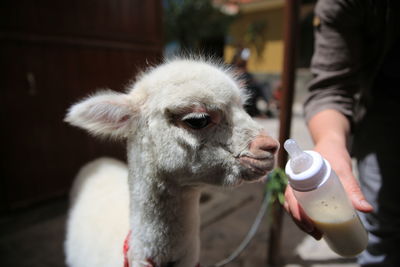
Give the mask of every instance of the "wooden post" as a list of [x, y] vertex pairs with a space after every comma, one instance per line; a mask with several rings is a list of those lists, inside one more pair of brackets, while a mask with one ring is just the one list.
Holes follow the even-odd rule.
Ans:
[[[285, 0], [284, 27], [284, 57], [283, 72], [281, 77], [282, 85], [282, 97], [280, 101], [280, 117], [279, 140], [280, 144], [283, 145], [284, 141], [290, 137], [293, 99], [294, 95], [296, 50], [298, 35], [298, 26], [299, 10], [301, 2], [300, 0]], [[281, 236], [283, 216], [283, 208], [277, 201], [272, 207], [271, 215], [273, 216], [272, 223], [270, 230], [268, 251], [267, 266], [278, 266], [280, 259]], [[287, 161], [287, 153], [281, 148], [278, 153], [278, 167], [283, 168]]]

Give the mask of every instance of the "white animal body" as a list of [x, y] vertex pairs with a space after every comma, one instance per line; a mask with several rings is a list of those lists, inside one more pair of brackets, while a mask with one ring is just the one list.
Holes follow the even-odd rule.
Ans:
[[75, 182], [71, 196], [71, 206], [68, 218], [65, 246], [67, 264], [72, 267], [124, 267], [123, 244], [129, 232], [127, 262], [130, 267], [156, 266], [195, 267], [199, 259], [199, 200], [202, 188], [208, 184], [220, 186], [236, 186], [245, 181], [256, 181], [265, 176], [274, 167], [274, 155], [279, 146], [243, 109], [245, 95], [240, 82], [227, 68], [203, 60], [175, 59], [147, 71], [128, 87], [126, 93], [103, 91], [91, 96], [72, 106], [66, 117], [67, 122], [87, 130], [92, 134], [127, 140], [128, 166], [116, 160], [104, 158], [90, 163], [81, 170]]

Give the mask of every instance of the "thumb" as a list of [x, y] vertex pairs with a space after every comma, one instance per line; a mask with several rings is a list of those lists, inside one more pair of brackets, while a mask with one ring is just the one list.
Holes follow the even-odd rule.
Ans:
[[359, 185], [355, 178], [354, 179], [350, 179], [342, 180], [343, 184], [348, 195], [355, 209], [361, 212], [368, 213], [373, 211], [373, 207], [372, 206], [366, 199], [364, 195], [361, 190]]

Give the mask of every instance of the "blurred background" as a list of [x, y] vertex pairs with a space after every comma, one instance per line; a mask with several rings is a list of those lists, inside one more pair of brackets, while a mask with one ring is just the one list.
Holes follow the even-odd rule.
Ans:
[[[68, 203], [68, 193], [75, 175], [81, 166], [96, 157], [105, 155], [125, 159], [125, 145], [120, 143], [98, 140], [62, 122], [67, 108], [77, 100], [100, 88], [109, 88], [121, 92], [141, 69], [161, 62], [163, 58], [182, 53], [191, 53], [207, 55], [233, 65], [243, 74], [254, 97], [246, 108], [248, 112], [272, 131], [272, 135], [277, 135], [284, 44], [284, 0], [75, 0], [63, 1], [41, 0], [1, 0], [0, 6], [0, 108], [2, 149], [0, 191], [0, 266], [64, 266], [63, 250], [64, 226]], [[263, 186], [252, 185], [236, 195], [237, 202], [226, 205], [226, 192], [208, 191], [202, 199], [202, 212], [208, 214], [202, 224], [203, 253], [202, 261], [216, 261], [231, 251], [242, 238], [256, 213], [263, 191]], [[295, 102], [293, 109], [298, 118], [297, 125], [304, 124], [299, 113], [305, 85], [310, 78], [309, 66], [313, 49], [313, 9], [316, 1], [302, 0], [300, 8], [298, 24], [300, 37], [297, 43]], [[268, 228], [264, 225], [251, 252], [246, 252], [244, 258], [252, 258], [256, 263], [250, 263], [244, 259], [232, 266], [263, 266], [266, 261], [268, 234]], [[311, 142], [303, 126], [295, 126], [305, 146], [311, 146]], [[222, 233], [219, 222], [233, 226], [234, 232]], [[292, 225], [293, 229], [283, 234], [293, 238], [292, 232], [299, 233]], [[227, 251], [215, 250], [216, 246]], [[287, 249], [295, 246], [288, 243]]]
[[[80, 0], [60, 1], [40, 0], [36, 1], [22, 0], [3, 0], [0, 4], [0, 61], [1, 115], [3, 148], [0, 210], [4, 212], [63, 195], [68, 191], [72, 179], [79, 166], [96, 155], [107, 154], [124, 158], [124, 153], [113, 148], [118, 145], [94, 140], [83, 132], [68, 126], [62, 120], [70, 104], [98, 88], [108, 88], [121, 91], [140, 69], [161, 61], [162, 57], [182, 51], [191, 51], [221, 58], [227, 63], [232, 63], [235, 55], [246, 48], [247, 54], [242, 57], [247, 61], [247, 70], [262, 84], [270, 90], [277, 90], [283, 63], [283, 0], [149, 0], [145, 1], [133, 0]], [[303, 1], [300, 20], [302, 40], [299, 44], [298, 79], [307, 81], [309, 64], [312, 51], [312, 29], [313, 1]], [[267, 92], [270, 99], [272, 92]]]

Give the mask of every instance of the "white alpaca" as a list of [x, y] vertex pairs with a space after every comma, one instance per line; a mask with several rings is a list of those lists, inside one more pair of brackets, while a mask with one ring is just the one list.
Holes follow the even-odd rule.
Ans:
[[104, 91], [92, 96], [72, 106], [65, 120], [94, 134], [123, 139], [127, 141], [128, 165], [112, 159], [100, 159], [85, 166], [80, 172], [73, 188], [70, 211], [67, 226], [66, 248], [67, 264], [74, 267], [124, 266], [123, 246], [125, 239], [129, 245], [125, 265], [131, 267], [195, 267], [199, 259], [199, 199], [202, 187], [207, 184], [223, 186], [234, 186], [246, 181], [256, 181], [265, 176], [273, 167], [278, 144], [243, 111], [244, 94], [239, 82], [229, 70], [218, 65], [201, 60], [177, 59], [165, 63], [142, 74], [135, 83], [130, 86], [126, 94]]

